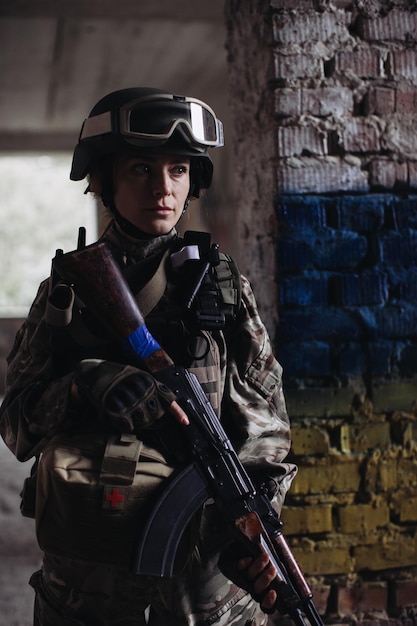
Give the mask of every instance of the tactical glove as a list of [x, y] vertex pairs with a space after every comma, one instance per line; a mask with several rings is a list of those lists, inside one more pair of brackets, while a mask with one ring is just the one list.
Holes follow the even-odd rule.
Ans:
[[156, 420], [163, 416], [175, 399], [175, 394], [164, 385], [160, 383], [150, 374], [134, 367], [113, 362], [93, 359], [88, 359], [80, 362], [75, 371], [74, 382], [80, 399], [88, 402], [97, 409], [101, 418], [114, 429], [118, 432], [135, 433], [144, 428], [148, 427]]
[[[264, 598], [270, 589], [269, 584], [275, 576], [275, 571], [268, 569], [271, 567], [270, 563], [266, 565], [264, 570], [269, 576], [268, 582], [261, 590], [257, 592], [255, 586], [260, 574], [255, 578], [251, 578], [248, 573], [247, 569], [239, 569], [238, 564], [240, 560], [250, 556], [248, 550], [242, 542], [235, 541], [231, 543], [225, 548], [221, 552], [218, 565], [222, 573], [230, 580], [241, 588], [250, 593], [254, 600], [260, 604], [262, 610], [266, 613], [272, 614], [276, 609], [276, 607], [268, 607], [263, 605]], [[254, 559], [250, 558], [251, 562]]]

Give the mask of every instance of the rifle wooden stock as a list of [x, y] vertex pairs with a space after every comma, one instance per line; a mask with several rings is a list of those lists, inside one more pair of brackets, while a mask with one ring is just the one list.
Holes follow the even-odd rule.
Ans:
[[[106, 244], [100, 243], [55, 258], [55, 268], [62, 278], [72, 284], [75, 292], [112, 333], [127, 345], [141, 364], [175, 392], [178, 402], [189, 418], [190, 425], [182, 426], [181, 439], [186, 442], [189, 454], [189, 465], [184, 468], [170, 481], [153, 511], [138, 543], [138, 548], [133, 558], [133, 570], [139, 574], [144, 573], [159, 576], [171, 575], [176, 550], [187, 522], [208, 496], [214, 499], [221, 514], [232, 523], [240, 537], [249, 545], [255, 557], [262, 549], [267, 553], [277, 572], [276, 588], [278, 593], [277, 610], [281, 613], [290, 615], [298, 626], [306, 626], [306, 617], [312, 626], [324, 626], [312, 599], [312, 593], [281, 531], [282, 523], [264, 491], [256, 489], [233, 448], [216, 414], [195, 375], [180, 367], [175, 366], [170, 358], [147, 330], [142, 314]], [[169, 433], [165, 444], [171, 444]]]
[[172, 360], [161, 348], [147, 330], [143, 317], [134, 297], [113, 257], [110, 249], [106, 243], [100, 242], [69, 253], [57, 255], [53, 261], [53, 268], [63, 280], [73, 285], [76, 293], [84, 303], [116, 339], [122, 340], [145, 364], [150, 371], [154, 372], [172, 365]]
[[122, 276], [119, 268], [115, 262], [107, 245], [103, 243], [98, 243], [54, 258], [53, 264], [54, 268], [64, 280], [71, 282], [75, 286], [77, 295], [86, 303], [112, 333], [117, 337], [125, 338], [145, 323], [131, 292]]

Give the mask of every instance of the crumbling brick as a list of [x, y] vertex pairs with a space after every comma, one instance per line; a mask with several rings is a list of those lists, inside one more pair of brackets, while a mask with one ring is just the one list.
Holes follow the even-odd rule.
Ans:
[[416, 543], [415, 539], [405, 535], [396, 537], [395, 541], [390, 541], [381, 538], [380, 542], [374, 545], [358, 545], [354, 547], [353, 552], [356, 563], [356, 567], [358, 571], [367, 570], [374, 572], [384, 570], [415, 566], [417, 565], [417, 556]]
[[389, 423], [379, 422], [372, 422], [363, 424], [344, 424], [341, 429], [341, 449], [345, 452], [365, 452], [369, 449], [378, 448], [382, 449], [387, 447], [391, 444], [390, 431], [390, 427]]
[[324, 506], [291, 507], [285, 506], [282, 512], [281, 518], [284, 524], [284, 530], [286, 535], [303, 535], [327, 532], [333, 531], [332, 520], [332, 508], [329, 504]]
[[311, 425], [307, 427], [293, 427], [292, 432], [292, 449], [294, 454], [298, 456], [307, 455], [321, 455], [329, 453], [329, 436], [327, 431], [323, 428]]
[[327, 154], [326, 134], [311, 126], [302, 126], [294, 127], [282, 127], [278, 128], [277, 147], [278, 157], [298, 156], [303, 154], [316, 155], [322, 156]]
[[396, 105], [396, 92], [393, 88], [376, 87], [371, 89], [367, 95], [365, 102], [365, 111], [366, 115], [372, 115], [383, 116], [391, 114], [395, 111]]
[[390, 585], [391, 604], [395, 607], [402, 609], [406, 607], [415, 607], [417, 604], [417, 580], [399, 580], [393, 581]]
[[300, 464], [298, 475], [291, 488], [293, 494], [305, 494], [336, 493], [357, 492], [360, 484], [360, 460], [348, 458], [343, 462], [334, 461], [326, 463], [318, 463], [311, 466], [307, 466]]
[[385, 504], [379, 507], [363, 504], [365, 505], [350, 505], [338, 508], [339, 527], [341, 532], [349, 534], [356, 533], [366, 534], [380, 527], [386, 526], [390, 522], [389, 507]]
[[371, 19], [362, 17], [358, 21], [357, 30], [360, 37], [367, 41], [373, 41], [377, 42], [386, 41], [407, 41], [417, 37], [417, 17], [416, 13], [394, 9], [385, 16], [378, 16]]
[[384, 611], [387, 609], [388, 593], [387, 583], [383, 582], [361, 582], [363, 583], [350, 586], [337, 585], [335, 592], [336, 599], [335, 602], [335, 608], [338, 615], [342, 617], [349, 615], [354, 611], [357, 612]]

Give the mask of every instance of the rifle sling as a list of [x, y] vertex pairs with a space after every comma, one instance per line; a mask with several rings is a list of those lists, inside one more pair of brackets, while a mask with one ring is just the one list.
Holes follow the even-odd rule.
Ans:
[[144, 317], [146, 317], [155, 307], [161, 299], [164, 294], [167, 285], [166, 266], [166, 261], [171, 251], [168, 249], [164, 254], [155, 273], [154, 273], [152, 277], [136, 295], [135, 293], [135, 298]]
[[[61, 310], [58, 317], [52, 309], [50, 302], [47, 303], [46, 316], [47, 323], [56, 328], [65, 327], [78, 344], [85, 346], [99, 346], [103, 344], [103, 337], [94, 333], [82, 320], [78, 314], [73, 314], [74, 299], [70, 304], [65, 310]], [[167, 284], [166, 267], [166, 262], [171, 250], [167, 250], [163, 256], [156, 271], [152, 277], [148, 282], [135, 296], [136, 301], [143, 312], [144, 316], [148, 315], [155, 307], [163, 296]]]

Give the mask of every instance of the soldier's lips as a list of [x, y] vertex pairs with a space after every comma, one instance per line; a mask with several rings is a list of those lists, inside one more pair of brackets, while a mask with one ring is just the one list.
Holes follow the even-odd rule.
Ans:
[[171, 213], [174, 212], [174, 209], [170, 207], [164, 206], [159, 206], [155, 207], [151, 207], [147, 209], [147, 212], [149, 212], [157, 214], [166, 215]]

